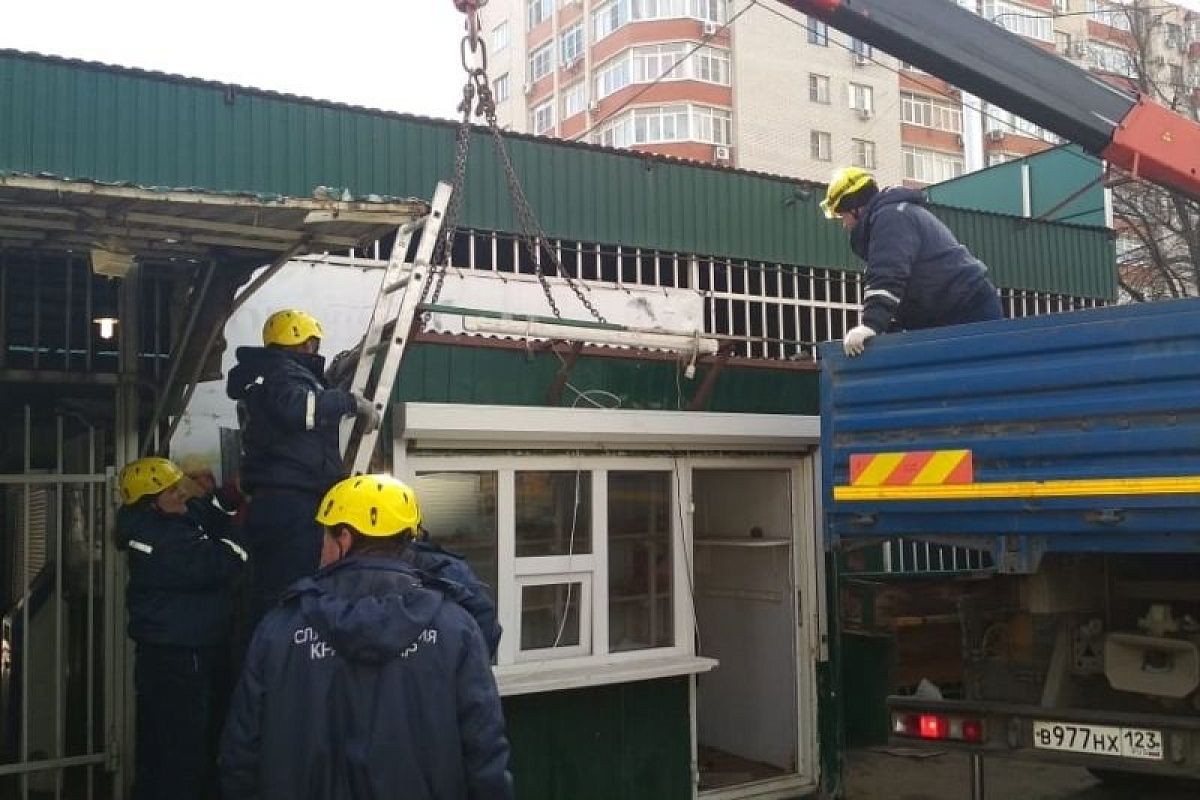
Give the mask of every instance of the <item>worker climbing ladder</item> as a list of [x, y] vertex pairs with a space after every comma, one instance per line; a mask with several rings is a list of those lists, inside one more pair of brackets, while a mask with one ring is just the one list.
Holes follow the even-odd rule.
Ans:
[[[367, 399], [382, 416], [386, 408], [408, 344], [415, 319], [432, 274], [431, 264], [453, 194], [452, 186], [440, 181], [436, 188], [428, 214], [398, 229], [384, 273], [366, 334], [359, 349], [351, 390]], [[354, 425], [350, 435], [345, 456], [347, 466], [354, 475], [367, 473], [379, 436], [379, 427], [364, 431], [361, 422]], [[408, 257], [414, 238], [420, 234], [412, 260]]]

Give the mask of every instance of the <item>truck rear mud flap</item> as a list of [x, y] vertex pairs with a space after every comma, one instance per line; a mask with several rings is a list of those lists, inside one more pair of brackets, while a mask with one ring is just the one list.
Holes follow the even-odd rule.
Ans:
[[1133, 713], [1077, 709], [1054, 709], [994, 702], [940, 700], [895, 696], [888, 698], [892, 743], [905, 746], [924, 745], [942, 749], [959, 749], [986, 756], [1036, 760], [1080, 766], [1096, 770], [1143, 773], [1184, 778], [1200, 778], [1200, 716]]

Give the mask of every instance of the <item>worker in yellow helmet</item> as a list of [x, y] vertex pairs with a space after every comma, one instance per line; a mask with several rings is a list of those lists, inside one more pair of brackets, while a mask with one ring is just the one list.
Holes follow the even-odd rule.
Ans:
[[848, 356], [861, 355], [868, 339], [892, 328], [911, 330], [999, 319], [1004, 315], [996, 288], [987, 277], [987, 267], [958, 242], [951, 230], [927, 209], [923, 193], [903, 187], [880, 189], [871, 173], [857, 167], [845, 167], [834, 173], [820, 206], [828, 219], [839, 219], [849, 233], [851, 249], [865, 262], [861, 323], [847, 332], [842, 344]]
[[320, 572], [296, 583], [262, 621], [250, 646], [222, 739], [220, 760], [224, 799], [305, 797], [318, 800], [364, 796], [511, 800], [514, 796], [507, 766], [509, 751], [499, 697], [481, 630], [459, 601], [463, 586], [416, 569], [406, 556], [419, 530], [421, 515], [416, 495], [409, 486], [387, 475], [363, 475], [340, 481], [323, 497], [316, 516], [324, 530]]
[[246, 518], [247, 539], [255, 562], [253, 573], [255, 617], [265, 613], [287, 586], [299, 578], [312, 574], [318, 566], [321, 533], [313, 518], [319, 499], [328, 488], [345, 475], [338, 438], [342, 419], [357, 415], [369, 430], [378, 426], [381, 410], [362, 397], [344, 389], [328, 386], [324, 376], [324, 359], [319, 353], [324, 331], [316, 318], [303, 310], [287, 309], [270, 314], [262, 329], [262, 347], [238, 347], [237, 360], [227, 379], [227, 395], [238, 403], [242, 428], [241, 487], [251, 498]]
[[248, 558], [229, 526], [234, 510], [221, 507], [214, 498], [197, 498], [182, 470], [167, 458], [147, 457], [128, 464], [120, 473], [119, 486], [122, 504], [116, 519], [117, 541], [127, 550], [129, 567], [126, 601], [129, 634], [136, 643], [134, 673], [136, 700], [136, 753], [134, 797], [150, 800], [199, 799], [208, 795], [215, 780], [215, 754], [212, 733], [224, 706], [220, 688], [225, 684], [232, 611], [232, 584]]

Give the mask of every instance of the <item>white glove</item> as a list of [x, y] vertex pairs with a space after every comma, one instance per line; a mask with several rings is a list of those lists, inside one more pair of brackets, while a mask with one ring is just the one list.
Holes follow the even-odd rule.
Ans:
[[866, 340], [876, 335], [876, 331], [865, 325], [860, 324], [849, 331], [846, 335], [843, 341], [843, 348], [846, 355], [852, 357], [860, 355], [865, 349]]
[[370, 433], [374, 431], [379, 427], [381, 420], [381, 414], [369, 400], [357, 393], [352, 393], [356, 407], [356, 414], [363, 422], [363, 433]]

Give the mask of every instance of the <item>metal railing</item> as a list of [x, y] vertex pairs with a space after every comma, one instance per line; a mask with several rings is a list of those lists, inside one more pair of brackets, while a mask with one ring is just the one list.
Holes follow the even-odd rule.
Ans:
[[3, 693], [2, 758], [0, 762], [0, 797], [93, 798], [109, 781], [96, 770], [108, 766], [107, 732], [113, 724], [112, 677], [117, 674], [114, 650], [122, 636], [120, 609], [112, 603], [119, 588], [112, 577], [114, 553], [104, 533], [111, 517], [111, 470], [99, 470], [99, 432], [80, 416], [53, 415], [53, 453], [45, 445], [47, 423], [25, 405], [23, 417], [23, 469], [20, 473], [0, 474], [0, 490], [8, 531], [7, 573], [1, 579], [5, 596], [0, 689]]

